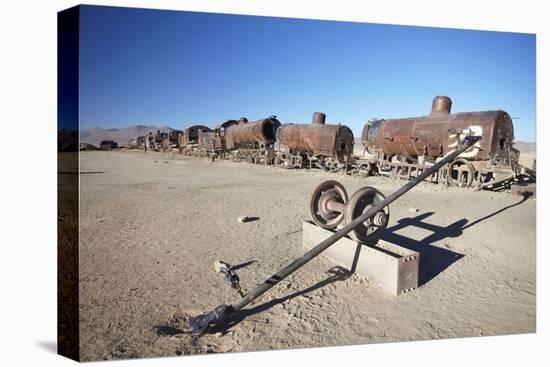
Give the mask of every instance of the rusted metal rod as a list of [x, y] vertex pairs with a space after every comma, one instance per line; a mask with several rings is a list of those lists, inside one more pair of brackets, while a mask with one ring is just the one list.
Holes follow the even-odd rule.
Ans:
[[240, 300], [230, 305], [221, 305], [209, 313], [198, 316], [192, 319], [190, 323], [193, 335], [199, 336], [205, 334], [211, 324], [218, 324], [235, 312], [240, 310], [267, 291], [301, 267], [317, 256], [350, 232], [360, 224], [376, 214], [379, 211], [410, 190], [419, 183], [429, 176], [436, 172], [442, 167], [453, 160], [472, 146], [481, 138], [469, 136], [465, 139], [465, 144], [459, 149], [451, 153], [418, 176], [387, 197], [383, 200], [375, 204], [364, 213], [340, 229], [332, 235], [276, 273], [254, 288]]

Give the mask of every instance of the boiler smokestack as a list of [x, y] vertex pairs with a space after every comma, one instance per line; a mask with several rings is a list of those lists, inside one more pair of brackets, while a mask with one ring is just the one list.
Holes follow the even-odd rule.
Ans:
[[324, 113], [318, 112], [313, 113], [312, 124], [325, 124], [326, 116]]
[[450, 98], [446, 96], [437, 96], [433, 98], [431, 114], [450, 114], [452, 102]]

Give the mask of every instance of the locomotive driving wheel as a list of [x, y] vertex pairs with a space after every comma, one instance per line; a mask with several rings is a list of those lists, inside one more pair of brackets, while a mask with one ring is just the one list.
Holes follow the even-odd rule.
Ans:
[[[360, 224], [350, 232], [350, 237], [358, 242], [370, 244], [376, 243], [381, 236], [386, 228], [389, 220], [389, 207], [386, 206], [364, 222]], [[379, 191], [372, 187], [363, 187], [353, 194], [348, 203], [345, 213], [345, 223], [348, 224], [371, 208], [376, 203], [385, 199], [384, 195]]]
[[448, 182], [450, 186], [461, 187], [470, 187], [473, 181], [474, 175], [474, 168], [472, 164], [468, 161], [464, 159], [460, 158], [450, 163], [448, 169]]
[[346, 190], [339, 182], [333, 180], [329, 180], [320, 184], [313, 192], [310, 202], [310, 214], [315, 224], [325, 229], [334, 229], [344, 220], [344, 211], [334, 210], [334, 205], [342, 208], [348, 203], [348, 196]]

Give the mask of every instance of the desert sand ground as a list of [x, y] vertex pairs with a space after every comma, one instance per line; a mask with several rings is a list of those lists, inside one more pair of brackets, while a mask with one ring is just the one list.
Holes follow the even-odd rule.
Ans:
[[[446, 189], [425, 182], [392, 204], [390, 223], [383, 239], [421, 252], [420, 288], [395, 298], [378, 285], [357, 275], [346, 274], [327, 258], [318, 257], [250, 305], [242, 315], [242, 320], [228, 329], [199, 338], [191, 337], [186, 331], [187, 319], [223, 303], [231, 303], [239, 297], [214, 270], [214, 260], [244, 265], [237, 271], [244, 289], [250, 289], [302, 253], [302, 221], [309, 218], [308, 209], [309, 198], [316, 185], [329, 178], [341, 181], [350, 193], [365, 185], [375, 186], [387, 195], [403, 184], [382, 177], [362, 179], [313, 171], [291, 171], [247, 164], [150, 153], [118, 152], [85, 152], [81, 153], [80, 286], [81, 356], [83, 360], [110, 359], [295, 348], [524, 333], [535, 332], [535, 199], [526, 199], [507, 193], [478, 192], [464, 189]], [[417, 220], [440, 227], [435, 233], [415, 226]], [[243, 215], [259, 217], [256, 221], [241, 224], [236, 219]]]

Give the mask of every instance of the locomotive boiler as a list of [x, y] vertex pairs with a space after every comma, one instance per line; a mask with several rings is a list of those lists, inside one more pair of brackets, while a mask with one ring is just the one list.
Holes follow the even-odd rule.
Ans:
[[287, 167], [291, 167], [300, 168], [306, 165], [312, 166], [314, 165], [324, 169], [335, 170], [347, 166], [351, 161], [353, 151], [354, 137], [350, 128], [344, 125], [325, 124], [326, 114], [317, 112], [313, 114], [312, 124], [282, 124], [277, 131], [277, 136], [278, 152], [277, 163]]
[[507, 112], [500, 110], [451, 114], [451, 98], [444, 96], [436, 96], [433, 100], [430, 116], [370, 121], [363, 127], [362, 138], [363, 149], [371, 155], [371, 162], [375, 160], [379, 170], [389, 169], [392, 175], [411, 177], [421, 172], [423, 168], [459, 148], [467, 134], [474, 134], [481, 137], [474, 147], [461, 155], [440, 172], [439, 180], [445, 178], [452, 186], [470, 186], [474, 183], [481, 185], [513, 175], [520, 153], [513, 148], [514, 134], [512, 121]]
[[225, 131], [225, 141], [227, 150], [232, 151], [235, 160], [246, 160], [253, 163], [272, 164], [274, 156], [273, 151], [273, 144], [276, 139], [276, 133], [281, 123], [274, 115], [267, 118], [250, 122], [244, 117], [239, 120], [239, 122], [228, 127]]
[[262, 146], [273, 144], [276, 138], [276, 132], [281, 124], [276, 118], [276, 116], [270, 116], [267, 118], [252, 122], [248, 122], [247, 118], [241, 118], [238, 123], [227, 128], [225, 135], [228, 149], [237, 149], [243, 146], [254, 148], [259, 148]]

